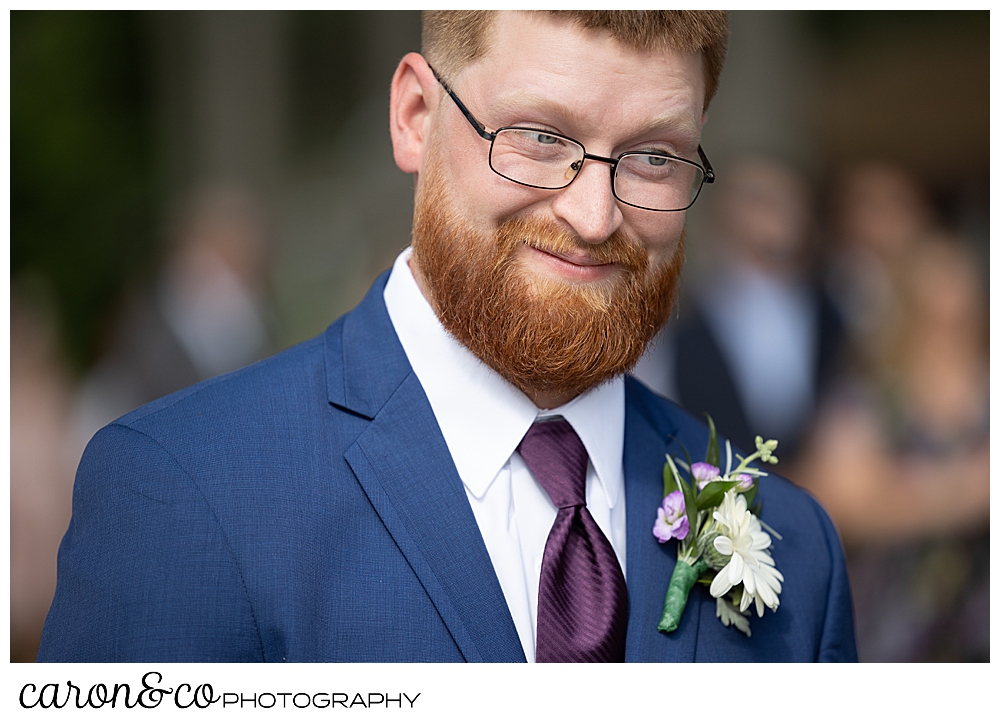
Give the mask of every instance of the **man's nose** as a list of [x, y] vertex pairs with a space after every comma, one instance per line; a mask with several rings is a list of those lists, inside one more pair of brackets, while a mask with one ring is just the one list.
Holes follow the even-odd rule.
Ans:
[[596, 244], [603, 243], [621, 225], [623, 218], [619, 205], [613, 194], [609, 166], [604, 163], [587, 160], [576, 179], [567, 187], [559, 192], [553, 200], [553, 210], [557, 217], [572, 227], [581, 240], [587, 243]]

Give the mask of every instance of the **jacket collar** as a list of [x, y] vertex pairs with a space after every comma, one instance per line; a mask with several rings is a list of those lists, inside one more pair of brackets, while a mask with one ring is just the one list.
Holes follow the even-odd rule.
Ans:
[[325, 333], [325, 346], [328, 398], [335, 406], [368, 419], [374, 419], [378, 412], [411, 371], [388, 315], [382, 296], [389, 272], [380, 275], [362, 301], [355, 309], [330, 326]]

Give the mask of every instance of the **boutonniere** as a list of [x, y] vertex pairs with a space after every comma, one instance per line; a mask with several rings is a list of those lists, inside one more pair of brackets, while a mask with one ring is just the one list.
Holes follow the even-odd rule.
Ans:
[[[716, 602], [716, 614], [725, 626], [733, 625], [749, 637], [751, 633], [747, 613], [752, 603], [761, 618], [766, 607], [776, 612], [783, 578], [769, 552], [772, 535], [780, 540], [781, 536], [759, 519], [760, 503], [753, 505], [758, 489], [758, 479], [768, 473], [750, 465], [755, 461], [775, 463], [776, 440], [763, 441], [761, 437], [756, 438], [756, 452], [744, 458], [737, 455], [738, 465], [733, 469], [733, 454], [729, 440], [725, 442], [726, 457], [725, 474], [721, 471], [719, 443], [714, 423], [709, 415], [710, 436], [705, 461], [691, 464], [667, 454], [663, 471], [664, 497], [652, 531], [660, 543], [678, 539], [677, 562], [670, 580], [658, 630], [668, 633], [677, 628], [692, 587], [697, 582], [707, 585]], [[681, 468], [687, 473], [688, 480], [680, 473]]]

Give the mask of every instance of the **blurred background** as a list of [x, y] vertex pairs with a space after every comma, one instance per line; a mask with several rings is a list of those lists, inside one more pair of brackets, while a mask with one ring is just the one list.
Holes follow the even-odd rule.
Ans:
[[[729, 56], [702, 141], [719, 177], [688, 214], [688, 265], [679, 309], [635, 372], [648, 384], [700, 416], [707, 411], [737, 446], [751, 447], [755, 433], [779, 438], [780, 471], [813, 492], [830, 512], [847, 548], [862, 661], [989, 661], [989, 454], [988, 449], [989, 17], [987, 12], [851, 12], [733, 12]], [[140, 404], [309, 338], [357, 303], [373, 280], [409, 242], [413, 182], [393, 164], [387, 122], [389, 81], [400, 56], [419, 47], [418, 12], [11, 12], [11, 16], [11, 660], [32, 661], [55, 584], [56, 549], [69, 521], [73, 473], [86, 442], [99, 427]]]

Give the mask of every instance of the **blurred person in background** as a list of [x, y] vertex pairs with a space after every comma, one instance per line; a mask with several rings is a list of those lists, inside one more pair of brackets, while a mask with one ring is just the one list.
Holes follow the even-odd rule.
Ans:
[[881, 165], [861, 167], [844, 176], [837, 195], [838, 260], [831, 267], [831, 281], [850, 325], [852, 370], [828, 399], [793, 477], [815, 493], [830, 512], [847, 545], [857, 617], [860, 657], [869, 661], [989, 660], [989, 575], [988, 320], [985, 294], [968, 245], [938, 229], [920, 187], [900, 170]]
[[177, 216], [172, 243], [155, 286], [132, 295], [123, 306], [121, 318], [107, 352], [83, 380], [76, 411], [76, 422], [79, 450], [105, 424], [145, 403], [202, 380], [240, 368], [265, 356], [271, 349], [265, 303], [267, 231], [257, 203], [248, 192], [236, 186], [210, 185], [192, 194]]
[[707, 240], [711, 267], [694, 279], [692, 291], [680, 306], [677, 320], [661, 336], [661, 342], [640, 365], [636, 375], [696, 415], [710, 414], [721, 432], [742, 450], [753, 450], [755, 435], [780, 439], [783, 463], [791, 461], [811, 418], [818, 395], [833, 373], [844, 328], [831, 300], [821, 289], [815, 267], [816, 225], [808, 182], [788, 165], [770, 158], [745, 158], [721, 177], [715, 203], [715, 236]]
[[897, 322], [900, 311], [900, 275], [908, 253], [919, 240], [934, 233], [933, 215], [927, 198], [915, 182], [902, 170], [886, 163], [874, 162], [859, 165], [844, 172], [836, 185], [833, 200], [833, 236], [838, 240], [829, 260], [825, 282], [849, 328], [854, 362], [870, 372], [879, 364], [877, 357], [885, 347], [885, 329]]
[[29, 303], [30, 295], [14, 298], [12, 316], [11, 644], [12, 660], [33, 660], [56, 582], [56, 550], [69, 522], [73, 473], [88, 440], [104, 425], [143, 404], [204, 379], [240, 368], [264, 356], [271, 349], [264, 298], [266, 273], [266, 225], [252, 196], [235, 186], [212, 185], [193, 193], [177, 215], [172, 244], [155, 285], [127, 296], [108, 348], [78, 385], [66, 367], [53, 322], [43, 305]]
[[11, 336], [10, 421], [11, 464], [10, 471], [10, 586], [11, 662], [29, 662], [35, 659], [45, 617], [56, 586], [56, 550], [70, 520], [70, 496], [77, 457], [72, 454], [70, 419], [72, 383], [58, 340], [51, 312], [21, 288], [15, 287], [11, 301], [10, 332]]

